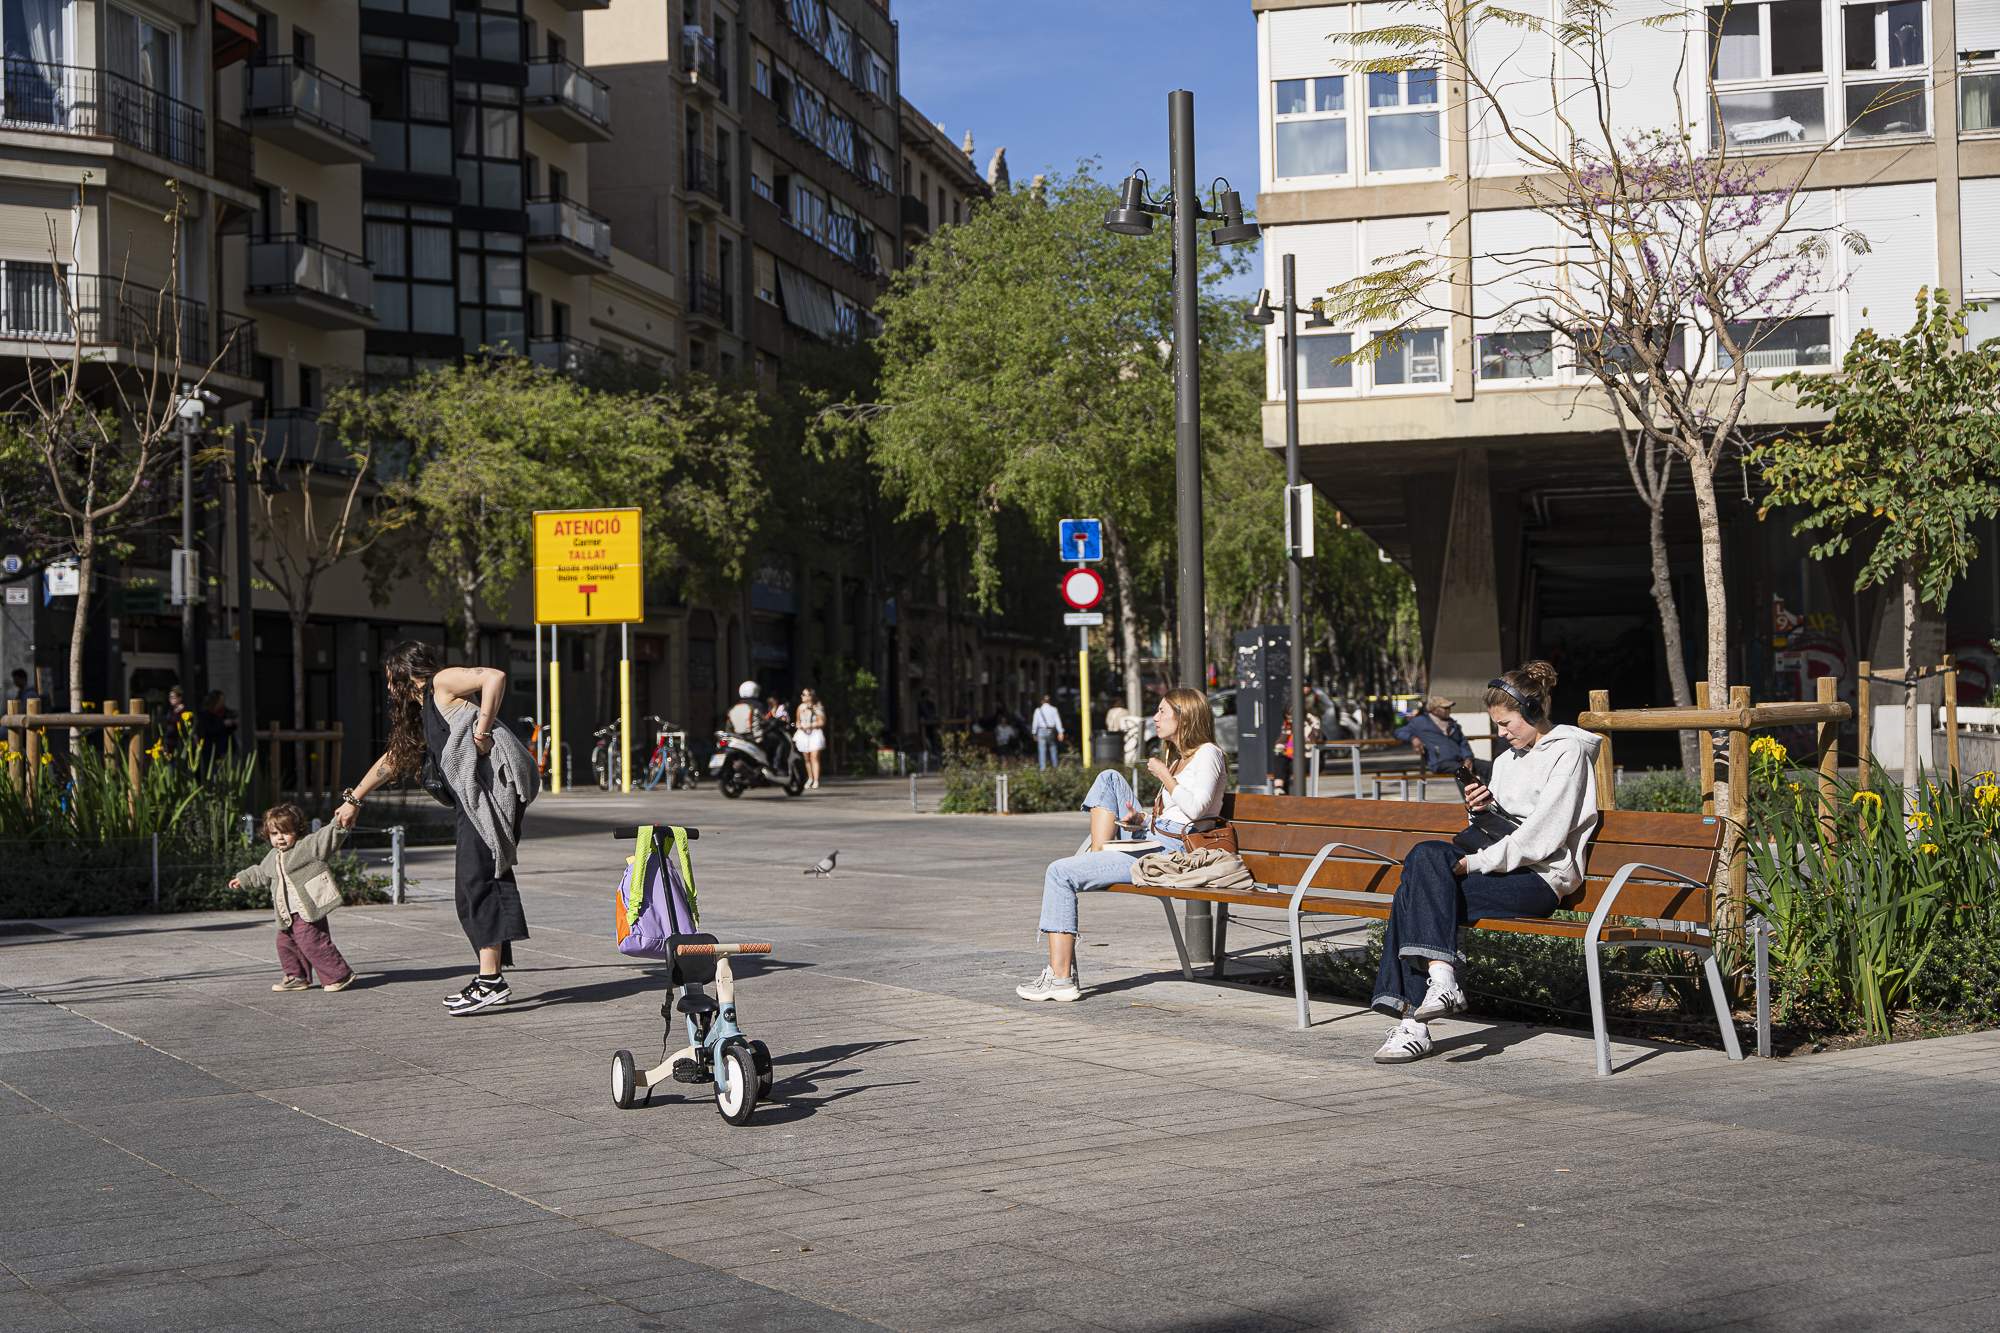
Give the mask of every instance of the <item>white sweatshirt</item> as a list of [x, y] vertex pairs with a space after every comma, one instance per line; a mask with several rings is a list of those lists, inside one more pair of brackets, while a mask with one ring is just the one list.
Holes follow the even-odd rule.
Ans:
[[1219, 815], [1226, 789], [1226, 762], [1222, 751], [1214, 743], [1203, 743], [1187, 760], [1175, 777], [1176, 784], [1173, 792], [1163, 794], [1161, 817], [1173, 822], [1184, 824]]
[[1496, 759], [1489, 788], [1500, 807], [1521, 822], [1510, 836], [1466, 858], [1469, 871], [1494, 875], [1529, 868], [1542, 876], [1560, 897], [1583, 883], [1586, 845], [1600, 823], [1593, 762], [1602, 738], [1573, 726], [1559, 724], [1526, 751], [1509, 749]]

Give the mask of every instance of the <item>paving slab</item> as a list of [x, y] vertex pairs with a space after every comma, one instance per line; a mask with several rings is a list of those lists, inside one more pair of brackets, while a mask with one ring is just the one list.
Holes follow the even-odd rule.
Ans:
[[[1182, 981], [1154, 903], [1105, 895], [1084, 902], [1084, 1002], [1023, 1006], [1011, 987], [1037, 970], [1041, 865], [1075, 847], [1076, 818], [911, 815], [904, 785], [837, 783], [809, 796], [546, 796], [530, 814], [519, 877], [534, 937], [519, 947], [512, 1007], [456, 1021], [438, 1003], [470, 964], [451, 906], [449, 850], [412, 851], [413, 902], [339, 912], [333, 928], [362, 981], [341, 994], [272, 995], [272, 928], [261, 913], [69, 921], [0, 944], [0, 1328], [123, 1328], [149, 1308], [156, 1328], [824, 1328], [993, 1329], [1995, 1327], [2000, 1037], [1984, 1035], [1771, 1062], [1635, 1039], [1614, 1042], [1618, 1076], [1597, 1080], [1587, 1032], [1465, 1019], [1441, 1026], [1440, 1057], [1400, 1069], [1371, 1064], [1382, 1022], [1353, 1006], [1318, 1001], [1306, 1032], [1254, 953], [1231, 964], [1239, 979]], [[704, 926], [727, 938], [771, 938], [778, 953], [739, 969], [745, 1026], [773, 1047], [777, 1086], [749, 1127], [726, 1126], [705, 1097], [673, 1089], [626, 1113], [609, 1105], [609, 1054], [624, 1046], [649, 1061], [662, 1042], [660, 969], [615, 954], [606, 909], [626, 852], [608, 830], [639, 818], [694, 824]], [[1234, 922], [1232, 943], [1271, 945], [1271, 922]], [[824, 880], [799, 872], [837, 846], [841, 870]]]

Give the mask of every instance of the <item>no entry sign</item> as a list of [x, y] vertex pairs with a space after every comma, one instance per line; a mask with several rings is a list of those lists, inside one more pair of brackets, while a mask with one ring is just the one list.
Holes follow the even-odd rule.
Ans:
[[1102, 579], [1095, 571], [1088, 568], [1075, 568], [1064, 574], [1060, 587], [1062, 597], [1070, 606], [1079, 611], [1085, 611], [1094, 608], [1102, 598], [1104, 587]]

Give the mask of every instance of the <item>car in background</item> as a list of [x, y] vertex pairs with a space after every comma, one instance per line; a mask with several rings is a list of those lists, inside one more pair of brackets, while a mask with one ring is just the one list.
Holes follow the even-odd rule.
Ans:
[[1228, 755], [1235, 756], [1238, 751], [1237, 691], [1233, 689], [1211, 691], [1208, 700], [1214, 723], [1216, 743]]

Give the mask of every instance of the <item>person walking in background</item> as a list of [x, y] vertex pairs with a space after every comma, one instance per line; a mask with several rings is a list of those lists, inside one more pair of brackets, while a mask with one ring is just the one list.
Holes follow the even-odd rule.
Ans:
[[512, 963], [511, 943], [530, 937], [514, 872], [525, 810], [539, 792], [539, 774], [525, 744], [498, 721], [507, 686], [506, 673], [496, 668], [442, 666], [429, 645], [410, 640], [393, 647], [382, 660], [392, 712], [388, 748], [354, 787], [344, 791], [334, 820], [351, 829], [367, 796], [389, 779], [420, 780], [429, 793], [457, 809], [455, 896], [459, 921], [478, 957], [478, 975], [444, 1001], [452, 1016], [466, 1016], [508, 1002], [512, 995], [503, 970]]
[[325, 918], [344, 901], [327, 862], [347, 839], [348, 830], [336, 822], [309, 833], [306, 815], [296, 804], [282, 803], [264, 812], [261, 831], [272, 848], [259, 865], [239, 871], [229, 882], [230, 888], [270, 889], [277, 928], [277, 950], [284, 976], [270, 988], [278, 993], [309, 990], [316, 973], [323, 991], [341, 991], [353, 982], [355, 974], [334, 943]]
[[1039, 768], [1045, 769], [1056, 765], [1059, 746], [1065, 738], [1061, 717], [1049, 694], [1044, 694], [1032, 717], [1030, 729], [1036, 741]]
[[1482, 781], [1491, 775], [1491, 763], [1475, 758], [1462, 727], [1453, 717], [1454, 701], [1440, 695], [1429, 695], [1424, 702], [1424, 709], [1394, 731], [1394, 739], [1408, 743], [1423, 758], [1426, 772], [1452, 774], [1465, 762], [1471, 762]]
[[193, 725], [196, 769], [205, 777], [212, 773], [215, 766], [232, 748], [237, 722], [229, 713], [223, 692], [215, 689], [206, 696], [201, 710], [196, 714]]
[[796, 748], [804, 760], [807, 771], [807, 789], [819, 788], [823, 755], [826, 745], [826, 711], [812, 688], [804, 688], [801, 693], [797, 719]]
[[11, 673], [11, 680], [5, 703], [6, 711], [17, 714], [25, 713], [27, 703], [31, 700], [40, 701], [41, 695], [33, 684], [28, 672], [21, 668], [15, 668]]

